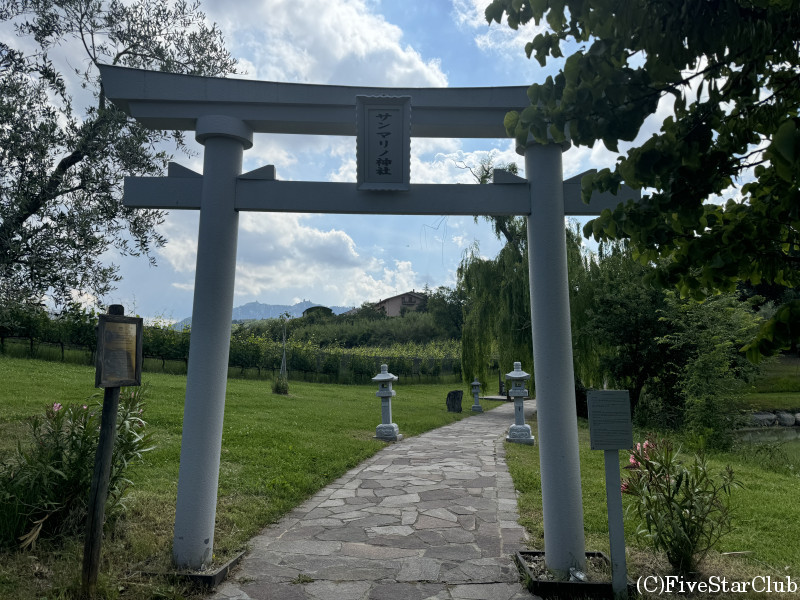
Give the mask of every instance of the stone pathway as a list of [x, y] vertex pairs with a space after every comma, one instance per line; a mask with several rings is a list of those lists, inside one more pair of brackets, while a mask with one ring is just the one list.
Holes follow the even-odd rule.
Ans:
[[530, 600], [533, 596], [522, 587], [511, 554], [522, 545], [524, 530], [519, 524], [514, 487], [505, 463], [503, 442], [506, 430], [514, 421], [512, 402], [433, 431], [392, 444], [343, 476], [251, 540], [248, 553], [229, 579], [218, 587], [211, 600]]

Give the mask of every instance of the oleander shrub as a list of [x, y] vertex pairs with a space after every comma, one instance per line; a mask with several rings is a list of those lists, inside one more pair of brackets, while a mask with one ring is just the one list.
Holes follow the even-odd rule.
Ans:
[[[13, 453], [0, 461], [0, 547], [33, 547], [38, 539], [80, 534], [85, 525], [101, 420], [102, 402], [95, 395], [84, 404], [63, 405], [58, 402], [46, 407], [43, 414], [29, 419], [29, 444], [20, 444]], [[124, 509], [121, 498], [131, 482], [125, 475], [128, 464], [137, 460], [149, 449], [150, 436], [145, 433], [146, 424], [142, 417], [147, 389], [143, 387], [121, 389], [117, 420], [117, 434], [113, 450], [105, 524], [111, 523]]]
[[703, 454], [696, 454], [688, 464], [679, 459], [679, 452], [668, 439], [637, 445], [630, 457], [627, 476], [622, 483], [622, 492], [635, 497], [629, 508], [634, 510], [640, 521], [637, 534], [647, 539], [656, 551], [663, 551], [676, 574], [685, 575], [695, 571], [698, 565], [723, 536], [732, 530], [732, 512], [730, 502], [732, 487], [739, 485], [731, 468], [727, 466], [718, 477], [711, 473]]

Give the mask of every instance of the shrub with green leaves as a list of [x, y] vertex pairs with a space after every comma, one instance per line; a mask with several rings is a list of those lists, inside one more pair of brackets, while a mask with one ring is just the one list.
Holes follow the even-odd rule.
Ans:
[[281, 374], [279, 374], [273, 382], [272, 388], [273, 394], [288, 395], [289, 391], [289, 386], [287, 377]]
[[[18, 446], [14, 453], [0, 462], [0, 547], [32, 547], [39, 538], [81, 533], [85, 524], [101, 419], [102, 400], [85, 404], [65, 406], [59, 403], [47, 407], [44, 414], [33, 417], [29, 422], [31, 444]], [[106, 515], [107, 523], [114, 520], [124, 508], [121, 502], [124, 491], [131, 483], [125, 476], [126, 467], [148, 450], [149, 435], [144, 432], [146, 424], [142, 417], [146, 387], [121, 389], [117, 421], [117, 434], [113, 450]]]
[[647, 441], [636, 446], [626, 467], [629, 475], [622, 481], [622, 491], [634, 497], [633, 508], [641, 521], [637, 534], [648, 539], [656, 551], [663, 551], [675, 572], [685, 575], [695, 571], [698, 565], [723, 536], [732, 530], [732, 513], [730, 505], [730, 495], [733, 486], [738, 485], [729, 466], [716, 479], [709, 471], [705, 457], [696, 454], [691, 464], [685, 465], [678, 457], [679, 453], [668, 439], [655, 442]]

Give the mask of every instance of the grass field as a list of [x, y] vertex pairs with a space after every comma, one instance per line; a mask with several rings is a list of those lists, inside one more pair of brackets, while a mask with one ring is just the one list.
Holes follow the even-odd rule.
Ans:
[[[222, 562], [237, 553], [256, 532], [386, 445], [372, 438], [380, 421], [380, 400], [375, 396], [376, 386], [343, 386], [290, 382], [289, 397], [272, 395], [270, 382], [233, 379], [228, 382], [221, 461], [215, 544], [216, 562]], [[162, 572], [169, 565], [178, 473], [185, 376], [144, 373], [143, 380], [149, 384], [150, 394], [144, 416], [157, 448], [147, 454], [143, 464], [135, 465], [129, 475], [134, 484], [127, 495], [128, 512], [103, 545], [102, 588], [108, 598], [184, 598], [189, 591], [165, 579], [145, 577], [142, 572]], [[94, 369], [84, 366], [4, 357], [0, 354], [0, 453], [9, 451], [26, 438], [25, 419], [54, 403], [83, 403], [94, 393]], [[69, 540], [62, 544], [41, 543], [34, 554], [0, 553], [0, 598], [27, 600], [43, 598], [70, 598], [78, 586], [82, 553], [82, 540]], [[399, 381], [392, 415], [404, 436], [415, 435], [469, 415], [468, 386], [448, 384], [403, 386]], [[447, 413], [445, 399], [448, 390], [464, 388], [466, 413]]]
[[770, 360], [765, 366], [763, 375], [754, 382], [754, 391], [746, 395], [742, 401], [742, 408], [750, 410], [781, 410], [800, 411], [800, 356], [781, 356]]
[[[734, 531], [722, 540], [717, 552], [711, 554], [701, 566], [704, 578], [715, 575], [738, 581], [760, 576], [800, 579], [800, 504], [796, 501], [800, 486], [800, 456], [790, 456], [771, 447], [756, 447], [751, 446], [724, 453], [712, 455], [708, 459], [714, 473], [718, 473], [729, 463], [744, 487], [733, 492], [736, 520]], [[580, 419], [579, 428], [581, 475], [587, 550], [600, 550], [608, 555], [609, 548], [603, 452], [590, 450], [588, 423]], [[544, 549], [538, 448], [506, 443], [508, 465], [518, 493], [521, 521], [529, 532], [531, 548]], [[655, 557], [646, 544], [636, 536], [637, 523], [632, 512], [625, 522], [628, 569], [630, 578], [657, 573], [669, 574], [670, 568], [665, 558]], [[628, 461], [628, 454], [621, 450], [620, 459], [623, 468]], [[641, 432], [635, 432], [634, 441], [643, 441], [647, 437]], [[623, 506], [629, 505], [630, 497], [623, 495]], [[780, 598], [779, 594], [768, 594], [769, 598]], [[789, 594], [786, 598], [796, 598], [797, 594]], [[536, 429], [535, 419], [530, 425]], [[687, 597], [676, 594], [674, 598]]]
[[[374, 386], [339, 386], [290, 382], [290, 397], [272, 395], [269, 381], [231, 379], [228, 385], [222, 452], [215, 546], [217, 562], [222, 562], [245, 546], [252, 535], [313, 493], [384, 446], [371, 437], [381, 417]], [[128, 512], [104, 542], [101, 588], [107, 598], [142, 600], [146, 598], [178, 599], [192, 597], [192, 591], [167, 579], [142, 574], [165, 571], [170, 559], [185, 383], [183, 376], [145, 373], [151, 392], [144, 416], [157, 446], [130, 474], [135, 485], [127, 495]], [[761, 575], [800, 578], [800, 504], [796, 501], [800, 483], [800, 454], [787, 452], [778, 446], [764, 444], [710, 457], [715, 470], [730, 462], [745, 488], [733, 492], [737, 513], [737, 529], [720, 545], [720, 551], [746, 554], [713, 554], [704, 565], [704, 572], [739, 580]], [[82, 403], [96, 392], [92, 367], [0, 357], [0, 455], [26, 440], [25, 419], [53, 403]], [[73, 598], [79, 582], [83, 540], [68, 540], [59, 544], [41, 543], [33, 553], [0, 553], [0, 598], [21, 600]], [[446, 412], [444, 399], [448, 390], [469, 387], [455, 384], [404, 386], [399, 382], [392, 415], [405, 435], [414, 435], [466, 416]], [[587, 549], [609, 552], [602, 453], [589, 449], [587, 424], [580, 422], [581, 464]], [[538, 448], [507, 444], [507, 458], [519, 496], [521, 519], [530, 534], [532, 547], [543, 548]], [[765, 399], [773, 394], [800, 395], [800, 388], [794, 380], [800, 361], [782, 361], [768, 367], [767, 375], [758, 385]], [[668, 572], [666, 561], [655, 558], [636, 537], [634, 521], [626, 522], [629, 568], [633, 575]]]

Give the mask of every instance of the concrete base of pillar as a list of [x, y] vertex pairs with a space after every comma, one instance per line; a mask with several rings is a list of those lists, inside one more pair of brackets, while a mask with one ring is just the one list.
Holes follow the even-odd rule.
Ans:
[[535, 439], [532, 435], [530, 425], [524, 424], [526, 425], [512, 425], [509, 429], [506, 441], [516, 443], [531, 445], [535, 444]]
[[375, 438], [386, 441], [399, 441], [403, 439], [403, 435], [399, 433], [399, 429], [397, 425], [393, 423], [389, 424], [382, 424], [377, 426]]
[[471, 407], [472, 412], [476, 412], [478, 413], [483, 412], [483, 409], [481, 405], [480, 404], [476, 404]]

